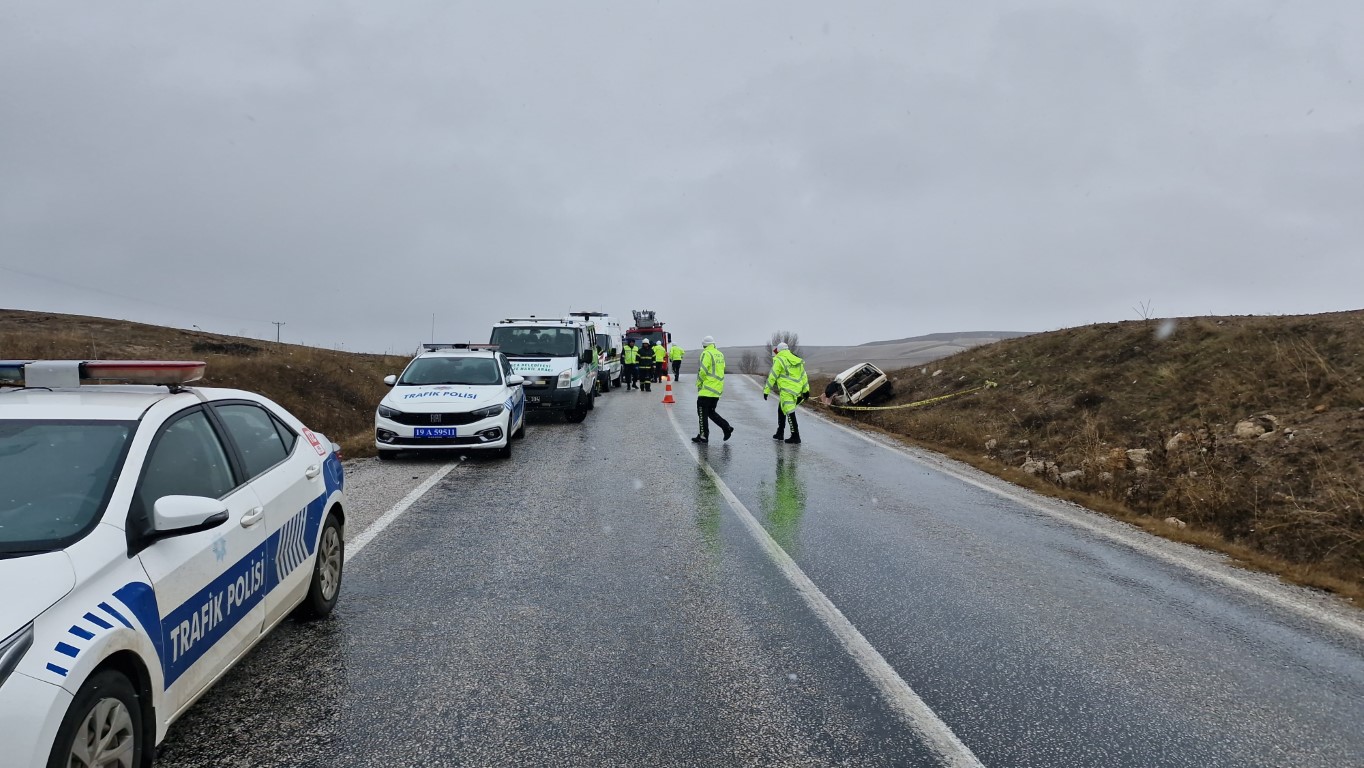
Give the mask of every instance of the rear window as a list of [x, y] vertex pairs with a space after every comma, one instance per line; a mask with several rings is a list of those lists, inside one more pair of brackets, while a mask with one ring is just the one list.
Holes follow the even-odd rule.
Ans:
[[82, 537], [101, 517], [122, 465], [137, 422], [42, 420], [0, 420], [0, 557], [59, 549]]

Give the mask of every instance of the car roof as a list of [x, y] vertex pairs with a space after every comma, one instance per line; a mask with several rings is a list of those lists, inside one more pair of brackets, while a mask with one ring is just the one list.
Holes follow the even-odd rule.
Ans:
[[425, 351], [416, 356], [418, 358], [441, 357], [496, 357], [497, 350], [481, 349], [471, 349], [443, 348], [441, 349]]
[[43, 388], [0, 388], [0, 419], [65, 419], [129, 421], [139, 419], [145, 411], [161, 400], [174, 397], [184, 397], [190, 402], [197, 402], [193, 395], [171, 392], [165, 386], [143, 385], [88, 385], [77, 387], [51, 389]]

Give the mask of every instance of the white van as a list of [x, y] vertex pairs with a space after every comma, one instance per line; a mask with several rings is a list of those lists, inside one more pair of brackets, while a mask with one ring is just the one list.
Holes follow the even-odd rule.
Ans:
[[594, 407], [599, 369], [596, 336], [593, 326], [577, 318], [543, 318], [532, 316], [524, 318], [506, 318], [493, 327], [490, 340], [508, 359], [515, 374], [522, 376], [526, 410], [561, 410], [569, 422], [581, 422]]
[[598, 379], [599, 392], [604, 393], [613, 387], [621, 387], [623, 371], [623, 329], [619, 321], [602, 312], [583, 311], [570, 313], [571, 316], [578, 317], [594, 326], [596, 337], [596, 346], [599, 352], [599, 362], [601, 366]]

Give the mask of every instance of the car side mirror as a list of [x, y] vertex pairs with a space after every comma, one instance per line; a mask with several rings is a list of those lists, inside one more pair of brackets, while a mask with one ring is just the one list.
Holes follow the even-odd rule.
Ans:
[[522, 386], [525, 380], [521, 375], [511, 375], [506, 378], [506, 382], [508, 386]]
[[196, 496], [170, 495], [158, 499], [153, 506], [153, 537], [158, 539], [210, 530], [219, 526], [229, 519], [229, 513], [225, 504], [217, 499]]
[[395, 386], [397, 379], [396, 375], [391, 374], [384, 377], [383, 382], [386, 385], [390, 387]]

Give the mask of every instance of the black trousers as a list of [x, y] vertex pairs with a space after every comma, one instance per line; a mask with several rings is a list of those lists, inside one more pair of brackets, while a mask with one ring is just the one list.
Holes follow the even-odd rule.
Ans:
[[626, 385], [629, 386], [633, 385], [638, 377], [638, 364], [624, 364], [622, 377]]
[[799, 429], [796, 415], [798, 410], [794, 410], [789, 414], [784, 414], [779, 404], [777, 411], [778, 420], [776, 434], [779, 436], [784, 435], [787, 422], [789, 421], [791, 437], [799, 437]]
[[703, 438], [708, 438], [708, 420], [712, 422], [724, 432], [730, 432], [731, 424], [716, 412], [716, 408], [719, 398], [715, 397], [697, 396], [698, 426], [699, 424], [698, 435]]
[[672, 370], [672, 376], [673, 380], [679, 380], [680, 372], [681, 360], [675, 360], [671, 362]]

